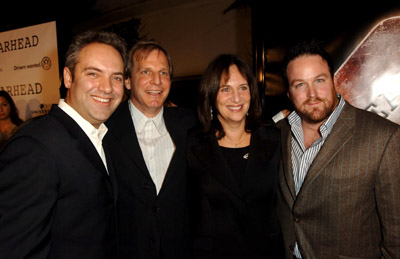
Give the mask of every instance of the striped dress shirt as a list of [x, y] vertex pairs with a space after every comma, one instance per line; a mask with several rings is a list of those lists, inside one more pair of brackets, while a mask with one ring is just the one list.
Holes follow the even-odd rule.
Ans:
[[[288, 117], [288, 121], [291, 127], [292, 136], [291, 141], [291, 148], [292, 146], [291, 154], [293, 171], [295, 186], [296, 196], [300, 191], [303, 183], [309, 169], [314, 159], [317, 155], [325, 141], [331, 131], [345, 104], [345, 102], [341, 95], [338, 95], [339, 100], [340, 100], [338, 105], [333, 112], [323, 124], [321, 125], [320, 130], [321, 137], [314, 142], [308, 149], [305, 148], [304, 141], [304, 137], [302, 127], [302, 122], [301, 118], [295, 111], [291, 113]], [[298, 258], [302, 258], [296, 241], [294, 252], [294, 256]]]
[[131, 101], [129, 101], [129, 107], [138, 140], [147, 168], [154, 183], [158, 194], [161, 188], [173, 154], [175, 150], [175, 146], [169, 133], [166, 128], [163, 116], [163, 107], [155, 118], [148, 118], [135, 107]]

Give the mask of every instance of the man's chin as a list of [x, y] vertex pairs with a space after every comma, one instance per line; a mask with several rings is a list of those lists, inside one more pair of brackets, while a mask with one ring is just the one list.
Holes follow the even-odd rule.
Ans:
[[316, 124], [320, 123], [326, 120], [330, 115], [330, 112], [329, 114], [325, 111], [312, 111], [314, 112], [299, 113], [300, 117], [305, 121], [309, 123]]
[[318, 124], [322, 122], [327, 119], [327, 117], [321, 118], [322, 117], [315, 118], [317, 117], [302, 117], [303, 120], [311, 124]]

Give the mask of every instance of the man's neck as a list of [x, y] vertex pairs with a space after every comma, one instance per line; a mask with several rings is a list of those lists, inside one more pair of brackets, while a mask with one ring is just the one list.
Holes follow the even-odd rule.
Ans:
[[307, 150], [315, 141], [321, 137], [320, 128], [323, 123], [324, 122], [318, 123], [309, 123], [303, 120], [302, 121], [302, 125], [304, 141], [304, 145]]
[[154, 118], [160, 113], [163, 108], [163, 107], [146, 108], [141, 105], [136, 101], [131, 99], [132, 100], [130, 100], [134, 107], [142, 114], [147, 118], [150, 119]]

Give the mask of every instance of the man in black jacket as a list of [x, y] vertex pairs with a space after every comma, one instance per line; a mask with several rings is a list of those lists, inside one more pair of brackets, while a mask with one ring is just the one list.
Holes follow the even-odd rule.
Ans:
[[19, 129], [0, 152], [0, 258], [43, 258], [106, 259], [115, 258], [117, 253], [117, 240], [115, 210], [116, 196], [116, 183], [107, 151], [102, 148], [102, 139], [107, 130], [104, 122], [118, 106], [123, 96], [124, 62], [126, 54], [125, 42], [113, 33], [86, 32], [76, 37], [71, 44], [67, 52], [64, 73], [64, 84], [68, 90], [65, 100], [61, 99], [58, 105], [53, 105], [49, 114]]
[[191, 112], [177, 107], [164, 107], [164, 103], [169, 93], [171, 83], [172, 67], [171, 60], [164, 48], [154, 41], [142, 42], [137, 43], [129, 52], [128, 57], [126, 86], [130, 91], [130, 99], [122, 103], [111, 118], [107, 122], [110, 132], [105, 139], [105, 143], [110, 150], [119, 186], [119, 194], [118, 209], [120, 258], [153, 259], [169, 259], [188, 258], [189, 246], [189, 224], [186, 183], [186, 165], [184, 152], [186, 144], [187, 130], [194, 125], [195, 119]]

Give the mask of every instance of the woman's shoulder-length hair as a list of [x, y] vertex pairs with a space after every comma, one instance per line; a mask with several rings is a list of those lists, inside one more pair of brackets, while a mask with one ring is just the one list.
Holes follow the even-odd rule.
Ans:
[[204, 129], [204, 133], [209, 134], [213, 134], [218, 133], [218, 139], [222, 138], [225, 134], [222, 126], [217, 118], [218, 110], [216, 106], [216, 100], [221, 84], [229, 79], [229, 70], [230, 66], [235, 65], [241, 74], [246, 80], [250, 90], [251, 100], [245, 125], [245, 131], [250, 132], [260, 126], [261, 118], [261, 107], [257, 83], [254, 75], [250, 67], [242, 58], [237, 55], [229, 54], [221, 54], [214, 59], [207, 67], [202, 77], [199, 88], [198, 103], [198, 111], [199, 119], [202, 124]]

